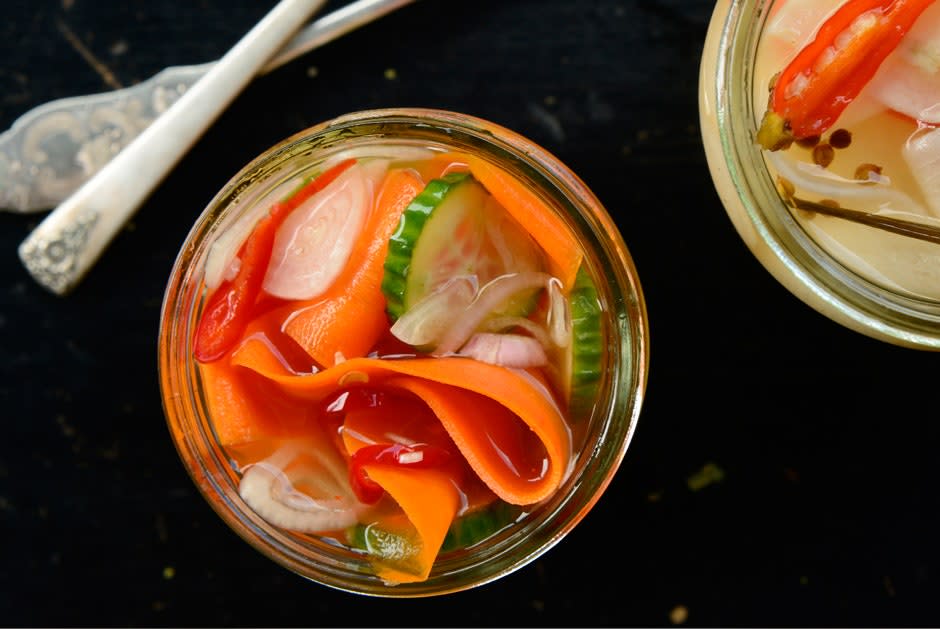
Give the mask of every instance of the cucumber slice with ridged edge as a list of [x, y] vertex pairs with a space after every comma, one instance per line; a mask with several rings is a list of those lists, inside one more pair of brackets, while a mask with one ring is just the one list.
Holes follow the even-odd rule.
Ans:
[[[440, 178], [431, 180], [402, 213], [398, 227], [389, 240], [382, 284], [389, 314], [393, 321], [446, 281], [461, 275], [474, 275], [480, 286], [502, 274], [542, 270], [543, 264], [542, 255], [531, 237], [469, 172], [454, 172]], [[527, 315], [534, 307], [536, 290], [530, 294], [515, 296], [500, 307], [497, 314]]]
[[422, 568], [416, 559], [421, 549], [421, 545], [409, 523], [405, 530], [396, 528], [389, 530], [373, 524], [365, 525], [359, 523], [346, 529], [346, 541], [350, 548], [367, 552], [371, 560], [394, 568], [399, 571], [412, 574], [420, 574]]
[[573, 419], [583, 417], [591, 408], [596, 399], [605, 361], [605, 344], [602, 317], [602, 309], [595, 284], [585, 268], [581, 266], [578, 271], [569, 298], [572, 323], [572, 340], [562, 358], [562, 370], [559, 376], [566, 391], [569, 402], [569, 413]]
[[[402, 213], [397, 230], [389, 240], [382, 285], [387, 311], [393, 321], [442, 282], [460, 274], [476, 274], [481, 284], [505, 272], [536, 270], [540, 268], [530, 237], [511, 220], [504, 222], [500, 232], [506, 237], [503, 248], [520, 254], [514, 258], [514, 269], [507, 269], [487, 237], [487, 220], [493, 220], [492, 197], [468, 172], [455, 172], [429, 182]], [[595, 285], [586, 268], [581, 266], [568, 298], [572, 319], [572, 341], [562, 350], [554, 353], [552, 370], [556, 386], [567, 401], [573, 417], [583, 416], [593, 406], [601, 379], [606, 350], [601, 314], [602, 310]], [[524, 316], [532, 309], [535, 300], [531, 297], [507, 303], [505, 311]]]
[[482, 245], [485, 232], [483, 206], [487, 192], [467, 172], [457, 172], [430, 181], [402, 213], [398, 227], [389, 240], [382, 284], [389, 314], [394, 321], [443, 280], [456, 275], [475, 271], [472, 266]]

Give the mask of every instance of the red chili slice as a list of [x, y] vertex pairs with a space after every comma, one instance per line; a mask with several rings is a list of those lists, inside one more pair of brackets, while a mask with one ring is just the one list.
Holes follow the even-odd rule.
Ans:
[[400, 444], [375, 444], [360, 448], [352, 455], [350, 463], [350, 485], [360, 501], [366, 504], [374, 504], [385, 494], [381, 486], [369, 478], [363, 466], [371, 464], [392, 465], [417, 469], [424, 469], [443, 466], [449, 463], [452, 457], [449, 451], [441, 447], [427, 444], [404, 445]]
[[240, 267], [235, 277], [220, 284], [209, 298], [197, 328], [194, 343], [194, 355], [196, 360], [205, 363], [217, 360], [226, 354], [239, 339], [249, 321], [251, 312], [261, 292], [264, 276], [270, 261], [276, 231], [288, 214], [313, 195], [325, 187], [344, 171], [356, 162], [353, 158], [338, 163], [298, 190], [286, 200], [274, 204], [267, 215], [259, 221], [239, 251]]
[[763, 119], [757, 140], [765, 149], [772, 150], [787, 148], [793, 140], [820, 135], [831, 127], [845, 108], [871, 79], [885, 58], [892, 52], [920, 15], [935, 0], [849, 0], [824, 22], [813, 41], [806, 45], [777, 78], [771, 92], [769, 108]]

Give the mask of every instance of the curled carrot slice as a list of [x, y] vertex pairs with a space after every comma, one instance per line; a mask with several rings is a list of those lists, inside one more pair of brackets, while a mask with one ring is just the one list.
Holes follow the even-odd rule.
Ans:
[[[233, 353], [233, 364], [246, 367], [267, 378], [292, 395], [313, 401], [321, 401], [339, 388], [357, 382], [381, 383], [406, 389], [422, 397], [435, 412], [472, 468], [497, 496], [513, 504], [531, 504], [550, 496], [561, 483], [571, 457], [571, 436], [561, 411], [545, 385], [530, 373], [459, 357], [423, 358], [396, 360], [369, 358], [354, 358], [315, 374], [299, 376], [289, 372], [264, 343], [249, 339]], [[514, 441], [518, 443], [538, 444], [546, 463], [544, 472], [520, 476], [499, 452]], [[524, 464], [528, 455], [517, 445], [516, 453]]]
[[276, 388], [270, 381], [250, 371], [232, 367], [226, 359], [198, 365], [208, 410], [213, 422], [213, 428], [221, 445], [228, 447], [257, 442], [267, 439], [278, 439], [305, 432], [315, 416], [310, 407], [278, 399]]
[[[394, 549], [392, 553], [383, 552], [382, 548], [374, 549], [370, 556], [378, 576], [388, 582], [401, 583], [426, 580], [460, 504], [460, 498], [452, 471], [433, 466], [419, 469], [376, 464], [363, 466], [370, 480], [379, 486], [398, 504], [405, 516], [404, 521], [396, 514], [379, 514], [370, 527], [380, 543], [383, 537], [395, 539], [388, 546]], [[354, 412], [347, 417], [343, 432], [343, 441], [348, 453], [354, 458], [375, 441], [385, 441], [388, 428], [386, 414], [373, 410]], [[423, 420], [424, 414], [433, 419], [429, 411], [414, 407], [417, 403], [411, 402], [412, 409], [419, 418], [417, 429], [410, 430], [408, 437], [423, 442], [448, 444], [447, 436], [434, 435], [434, 426]]]
[[425, 470], [420, 474], [411, 474], [406, 470], [375, 465], [366, 468], [371, 478], [385, 489], [399, 505], [414, 527], [420, 537], [416, 553], [411, 562], [414, 567], [409, 571], [402, 570], [394, 563], [384, 562], [378, 566], [378, 575], [386, 581], [397, 582], [421, 581], [426, 580], [459, 506], [459, 495], [449, 476], [437, 470]]
[[[501, 499], [512, 504], [532, 504], [546, 497], [557, 483], [553, 480], [549, 483], [543, 482], [543, 467], [548, 445], [529, 424], [518, 421], [510, 410], [494, 399], [466, 389], [448, 386], [422, 378], [393, 378], [385, 385], [408, 390], [417, 395], [429, 405], [479, 478]], [[555, 452], [556, 460], [561, 458], [561, 452]], [[563, 471], [554, 466], [554, 471]]]

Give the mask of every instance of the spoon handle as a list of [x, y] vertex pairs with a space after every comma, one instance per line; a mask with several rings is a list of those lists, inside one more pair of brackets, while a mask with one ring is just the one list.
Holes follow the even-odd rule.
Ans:
[[[95, 174], [215, 65], [213, 61], [196, 65], [170, 65], [148, 79], [130, 86], [108, 91], [56, 99], [34, 107], [17, 118], [8, 130], [0, 134], [0, 210], [21, 213], [45, 212], [62, 202]], [[315, 20], [294, 35], [290, 40], [257, 74], [263, 75], [374, 20], [411, 3], [416, 0], [355, 0]]]
[[299, 32], [260, 70], [259, 74], [266, 74], [308, 52], [326, 44], [364, 25], [411, 3], [416, 0], [356, 0], [319, 18]]
[[36, 281], [54, 293], [65, 295], [79, 282], [127, 220], [198, 138], [264, 65], [326, 0], [281, 0], [273, 9], [171, 106], [97, 173], [51, 212], [19, 246], [19, 255], [26, 268]]

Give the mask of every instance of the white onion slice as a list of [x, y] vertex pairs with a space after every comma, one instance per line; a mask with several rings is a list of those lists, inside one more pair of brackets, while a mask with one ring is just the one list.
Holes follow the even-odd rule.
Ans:
[[[927, 215], [926, 209], [908, 195], [895, 188], [879, 183], [865, 182], [847, 179], [834, 174], [818, 165], [801, 162], [795, 163], [781, 152], [765, 152], [764, 155], [781, 176], [790, 181], [801, 194], [807, 191], [817, 194], [821, 197], [835, 199], [854, 209], [867, 209], [872, 212], [878, 209], [887, 209], [914, 214]], [[857, 202], [854, 206], [851, 202]]]
[[[839, 218], [815, 215], [812, 220], [802, 223], [808, 233], [837, 259], [857, 273], [896, 290], [931, 299], [940, 299], [940, 257], [934, 244], [876, 229]], [[837, 199], [847, 207], [858, 210], [865, 210], [877, 215], [891, 216], [911, 221], [934, 221], [925, 207], [899, 190], [880, 183], [864, 183], [839, 177], [815, 165], [802, 163], [798, 165], [791, 164], [785, 156], [774, 153], [765, 153], [771, 164], [776, 167], [781, 175], [792, 182], [799, 193], [812, 192], [823, 198]]]
[[324, 188], [312, 196], [287, 216], [275, 236], [270, 265], [264, 278], [263, 287], [268, 294], [285, 299], [305, 300], [314, 298], [326, 291], [343, 270], [371, 210], [375, 190], [388, 165], [383, 160], [365, 164], [357, 164], [346, 170]]
[[548, 283], [549, 307], [547, 319], [547, 325], [553, 344], [560, 348], [565, 348], [570, 344], [572, 335], [572, 323], [570, 305], [562, 290], [562, 285], [559, 279], [552, 277]]
[[240, 248], [261, 218], [269, 210], [269, 206], [258, 203], [242, 216], [228, 229], [223, 232], [210, 246], [206, 261], [204, 276], [204, 282], [207, 288], [211, 290], [216, 288], [225, 279], [230, 279], [234, 261]]
[[549, 347], [552, 343], [551, 339], [545, 329], [541, 325], [530, 319], [519, 316], [507, 316], [490, 317], [484, 321], [481, 327], [482, 331], [491, 332], [504, 332], [516, 327], [521, 328], [534, 338], [544, 347]]
[[940, 128], [924, 128], [914, 134], [905, 144], [902, 150], [903, 157], [920, 189], [934, 216], [940, 217]]
[[482, 287], [473, 301], [448, 329], [435, 350], [435, 354], [444, 355], [455, 352], [465, 343], [487, 317], [499, 306], [518, 293], [546, 286], [551, 278], [548, 274], [540, 272], [523, 272], [503, 275], [495, 278]]
[[[318, 456], [316, 466], [306, 461], [292, 466], [298, 449], [293, 446], [285, 446], [267, 459], [247, 467], [239, 483], [239, 494], [248, 506], [269, 523], [288, 530], [306, 533], [316, 533], [345, 528], [356, 523], [360, 515], [367, 507], [356, 499], [343, 472], [326, 456]], [[294, 486], [300, 477], [317, 487], [323, 497], [315, 497], [297, 490]]]
[[315, 499], [294, 489], [286, 474], [281, 470], [264, 462], [260, 462], [247, 469], [239, 483], [239, 493], [246, 504], [267, 521], [276, 526], [293, 531], [309, 533], [315, 533], [345, 528], [356, 523], [358, 518], [351, 501], [343, 499]]
[[940, 4], [935, 3], [922, 13], [894, 51], [887, 57], [865, 90], [886, 106], [919, 121], [930, 124], [940, 124]]
[[398, 339], [415, 347], [426, 347], [436, 345], [452, 322], [468, 307], [478, 290], [478, 282], [475, 275], [462, 275], [453, 277], [414, 304], [392, 325], [390, 331]]
[[547, 357], [541, 344], [535, 338], [518, 334], [481, 332], [473, 334], [467, 342], [458, 353], [486, 363], [508, 367], [519, 368], [539, 367], [547, 364]]
[[825, 3], [818, 0], [790, 0], [782, 3], [775, 3], [772, 8], [765, 27], [763, 36], [766, 45], [777, 40], [777, 46], [783, 50], [798, 50], [810, 40], [820, 24], [824, 22], [833, 9], [831, 3]]

